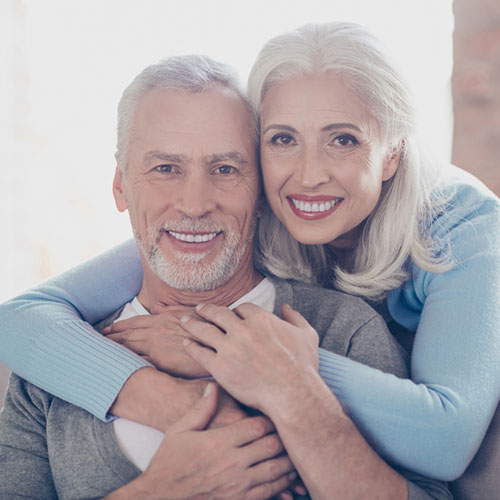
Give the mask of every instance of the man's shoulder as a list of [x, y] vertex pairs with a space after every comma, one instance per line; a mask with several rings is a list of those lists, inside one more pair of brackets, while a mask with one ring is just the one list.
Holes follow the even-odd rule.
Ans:
[[5, 407], [12, 406], [16, 408], [23, 414], [42, 415], [46, 415], [50, 408], [54, 396], [42, 389], [36, 386], [14, 373], [11, 373], [5, 397]]
[[[276, 289], [276, 296], [277, 308], [286, 303], [303, 314], [310, 314], [319, 315], [325, 318], [330, 318], [337, 317], [340, 313], [348, 318], [352, 318], [361, 324], [377, 316], [377, 312], [363, 299], [334, 289], [326, 288], [313, 284], [292, 280], [270, 277]], [[291, 299], [291, 303], [286, 301]]]

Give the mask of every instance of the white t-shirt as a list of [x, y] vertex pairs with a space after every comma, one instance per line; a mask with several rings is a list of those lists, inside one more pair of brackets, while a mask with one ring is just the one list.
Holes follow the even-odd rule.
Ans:
[[[155, 453], [159, 447], [164, 436], [162, 432], [155, 429], [123, 418], [119, 418], [113, 421], [113, 426], [116, 438], [120, 448], [124, 455], [137, 467], [142, 471], [146, 469]], [[264, 278], [259, 284], [242, 297], [228, 307], [231, 309], [245, 302], [250, 302], [270, 312], [273, 312], [275, 301], [275, 287], [269, 279]], [[130, 318], [139, 315], [145, 315], [150, 314], [143, 306], [136, 297], [125, 306], [120, 316], [116, 321]]]

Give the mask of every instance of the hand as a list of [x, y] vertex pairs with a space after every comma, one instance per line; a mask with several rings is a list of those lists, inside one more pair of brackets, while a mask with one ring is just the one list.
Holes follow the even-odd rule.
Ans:
[[[235, 311], [210, 304], [199, 305], [196, 309], [198, 314], [211, 323], [200, 321], [193, 317], [183, 317], [181, 321], [182, 325], [196, 341], [191, 341], [186, 337], [184, 344], [186, 351], [199, 363], [208, 370], [221, 386], [242, 403], [257, 408], [267, 415], [272, 415], [272, 410], [277, 409], [286, 401], [293, 404], [296, 392], [305, 384], [303, 375], [311, 371], [317, 372], [319, 363], [318, 358], [318, 335], [302, 316], [288, 306], [283, 306], [281, 313], [282, 319], [249, 303], [240, 305]], [[304, 395], [309, 392], [307, 387], [303, 387]]]
[[193, 307], [177, 306], [166, 306], [158, 314], [146, 315], [141, 315], [117, 322], [103, 330], [103, 334], [108, 338], [126, 347], [150, 362], [158, 369], [175, 376], [187, 378], [197, 378], [209, 375], [207, 371], [203, 368], [187, 354], [183, 347], [183, 340], [189, 335], [180, 325], [180, 317], [185, 316], [198, 317]]
[[[219, 393], [217, 410], [210, 422], [208, 428], [216, 428], [226, 426], [237, 422], [245, 418], [249, 417], [249, 415], [237, 401], [223, 389], [219, 387], [217, 392]], [[199, 382], [207, 382], [205, 381], [196, 381]]]
[[275, 434], [269, 434], [274, 430], [271, 422], [265, 417], [247, 418], [228, 426], [215, 429], [204, 430], [214, 414], [217, 406], [217, 391], [214, 384], [209, 384], [204, 395], [192, 410], [168, 430], [162, 443], [146, 471], [138, 478], [119, 490], [107, 496], [106, 500], [132, 499], [167, 500], [173, 499], [180, 500], [238, 499], [251, 500], [267, 499], [286, 489], [296, 476], [290, 461], [286, 456], [278, 456], [283, 450], [281, 443]]

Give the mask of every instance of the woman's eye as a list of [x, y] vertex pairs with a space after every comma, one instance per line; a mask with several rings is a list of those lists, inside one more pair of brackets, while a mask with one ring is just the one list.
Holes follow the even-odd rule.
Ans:
[[359, 143], [356, 138], [349, 134], [341, 134], [343, 135], [336, 136], [331, 142], [334, 144], [342, 147], [351, 146], [357, 145]]
[[286, 146], [292, 144], [294, 140], [292, 136], [288, 134], [281, 133], [273, 136], [270, 141], [272, 145], [281, 146]]
[[224, 175], [228, 175], [233, 173], [237, 170], [232, 166], [228, 165], [223, 165], [216, 167], [215, 172], [217, 174]]

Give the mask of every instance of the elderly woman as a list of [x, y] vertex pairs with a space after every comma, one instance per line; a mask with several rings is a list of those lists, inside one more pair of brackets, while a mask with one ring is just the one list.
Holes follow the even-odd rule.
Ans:
[[[262, 170], [269, 207], [260, 224], [261, 265], [278, 276], [321, 283], [368, 299], [412, 348], [411, 380], [398, 379], [331, 353], [319, 350], [320, 373], [338, 400], [379, 453], [391, 462], [438, 479], [451, 480], [461, 475], [479, 447], [499, 400], [500, 310], [500, 202], [474, 178], [436, 164], [425, 157], [416, 137], [414, 115], [407, 89], [374, 39], [360, 27], [348, 24], [307, 26], [271, 40], [261, 51], [249, 78], [249, 94], [260, 115]], [[147, 363], [110, 345], [77, 316], [74, 306], [90, 324], [105, 316], [136, 294], [141, 282], [139, 261], [131, 242], [2, 306], [2, 361], [27, 379], [103, 418], [116, 398], [115, 413], [139, 420], [145, 417], [134, 410], [131, 402], [138, 378], [131, 373]], [[296, 363], [290, 353], [301, 353], [301, 336], [285, 336], [290, 325], [282, 320], [280, 335], [268, 331], [265, 337], [232, 335], [233, 331], [265, 332], [265, 314], [250, 319], [245, 308], [239, 315], [210, 306], [198, 311], [215, 325], [204, 329], [194, 320], [183, 321], [184, 327], [204, 344], [216, 347], [216, 354], [191, 341], [185, 348], [229, 391], [246, 403], [268, 410], [269, 401], [278, 395], [285, 405], [293, 401], [290, 377], [299, 365], [307, 375], [315, 360]], [[157, 319], [143, 319], [112, 331], [117, 341], [125, 331], [129, 337]], [[272, 351], [282, 362], [251, 363]], [[250, 378], [257, 381], [258, 392], [244, 383]], [[100, 361], [98, 350], [106, 349], [106, 362]], [[300, 392], [295, 400], [307, 402], [308, 395]], [[77, 359], [66, 356], [67, 351], [78, 352]], [[217, 325], [230, 333], [222, 338]], [[254, 355], [243, 356], [252, 344]], [[273, 351], [269, 350], [268, 337], [273, 337]], [[83, 389], [78, 380], [88, 381]]]

